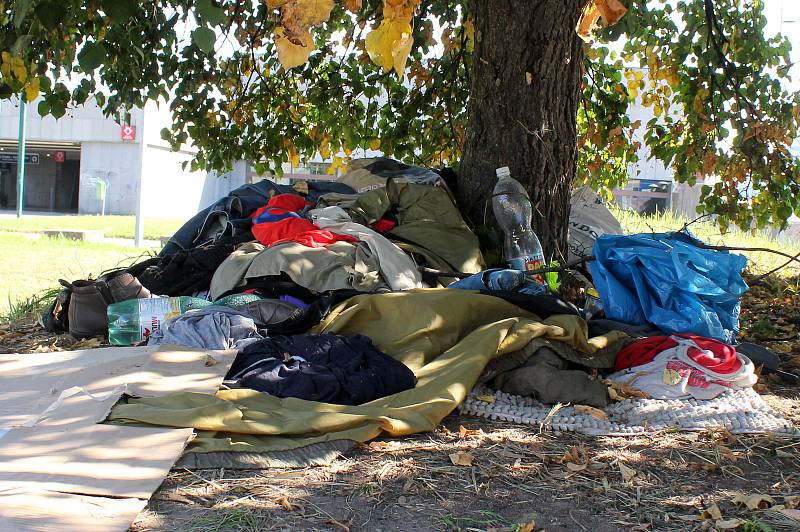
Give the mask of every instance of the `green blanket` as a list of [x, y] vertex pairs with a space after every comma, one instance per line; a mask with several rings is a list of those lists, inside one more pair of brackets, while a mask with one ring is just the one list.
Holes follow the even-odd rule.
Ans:
[[363, 442], [383, 434], [398, 436], [433, 430], [439, 422], [462, 402], [489, 361], [497, 355], [519, 350], [533, 338], [542, 337], [565, 342], [581, 352], [592, 353], [618, 340], [624, 334], [613, 332], [605, 336], [588, 339], [586, 323], [576, 316], [555, 316], [544, 320], [498, 298], [473, 292], [448, 289], [426, 289], [407, 292], [357, 296], [340, 305], [313, 332], [330, 332], [346, 335], [363, 334], [371, 338], [378, 348], [409, 366], [419, 379], [416, 387], [360, 406], [333, 405], [290, 398], [282, 399], [245, 389], [219, 391], [215, 396], [187, 393], [155, 398], [138, 398], [114, 407], [109, 419], [118, 422], [195, 428], [198, 433], [186, 452], [244, 451], [262, 452], [292, 449], [315, 443], [345, 439]]

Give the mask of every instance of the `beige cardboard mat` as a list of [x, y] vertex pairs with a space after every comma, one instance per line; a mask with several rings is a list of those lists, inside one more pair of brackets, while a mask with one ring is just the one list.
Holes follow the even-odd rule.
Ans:
[[124, 393], [142, 397], [159, 396], [175, 392], [216, 393], [235, 356], [235, 351], [217, 352], [193, 350], [170, 346], [146, 348], [114, 348], [52, 353], [17, 355], [0, 355], [0, 530], [125, 530], [179, 457], [192, 434], [192, 430], [154, 427], [135, 427], [99, 424]]

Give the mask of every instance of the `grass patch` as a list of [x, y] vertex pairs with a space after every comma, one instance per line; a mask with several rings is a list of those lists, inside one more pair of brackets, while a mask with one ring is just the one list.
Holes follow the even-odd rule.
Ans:
[[[105, 237], [134, 239], [135, 229], [135, 217], [112, 215], [105, 216], [87, 215], [66, 215], [64, 216], [24, 216], [20, 218], [6, 218], [0, 219], [0, 232], [17, 232], [40, 233], [45, 230], [102, 230]], [[149, 218], [145, 220], [144, 233], [145, 239], [156, 240], [162, 237], [172, 236], [178, 228], [182, 226], [185, 220]]]
[[[710, 220], [692, 223], [689, 229], [692, 234], [709, 245], [736, 247], [767, 248], [793, 255], [800, 253], [800, 241], [779, 241], [762, 232], [745, 232], [734, 228], [723, 234]], [[627, 234], [677, 231], [693, 220], [667, 212], [650, 216], [642, 216], [632, 211], [609, 207]], [[749, 257], [748, 270], [755, 274], [767, 272], [787, 262], [787, 258], [772, 253], [760, 252], [737, 252]], [[800, 271], [800, 263], [794, 263], [793, 267], [782, 270], [782, 275], [797, 275]]]
[[0, 314], [0, 322], [6, 322], [15, 323], [29, 318], [33, 316], [41, 315], [63, 288], [50, 288], [30, 296], [12, 301], [10, 295], [7, 300], [7, 312]]
[[71, 281], [91, 277], [96, 277], [106, 270], [130, 265], [143, 259], [150, 253], [137, 248], [102, 243], [86, 242], [57, 238], [30, 239], [27, 235], [0, 234], [0, 316], [22, 312], [39, 304], [37, 300], [43, 291], [57, 287], [59, 277]]
[[192, 526], [193, 530], [208, 532], [237, 531], [242, 532], [257, 532], [263, 529], [263, 516], [247, 508], [231, 508], [212, 511], [193, 521]]

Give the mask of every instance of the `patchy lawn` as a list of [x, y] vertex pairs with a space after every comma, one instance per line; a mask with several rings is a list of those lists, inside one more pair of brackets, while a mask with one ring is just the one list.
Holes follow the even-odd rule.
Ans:
[[[105, 216], [89, 215], [58, 215], [46, 216], [26, 215], [21, 218], [0, 218], [0, 232], [16, 232], [39, 233], [45, 230], [102, 230], [105, 237], [134, 239], [135, 230], [135, 216], [109, 215]], [[144, 239], [157, 240], [162, 237], [171, 237], [186, 220], [145, 218]]]
[[33, 239], [26, 235], [5, 233], [0, 235], [0, 317], [6, 315], [14, 306], [26, 304], [28, 299], [41, 291], [57, 287], [59, 277], [71, 281], [98, 275], [106, 270], [132, 264], [143, 257], [145, 250], [104, 243], [85, 242], [56, 238]]

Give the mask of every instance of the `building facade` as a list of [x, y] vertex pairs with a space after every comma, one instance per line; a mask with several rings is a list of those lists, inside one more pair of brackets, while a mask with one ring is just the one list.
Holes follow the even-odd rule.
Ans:
[[[91, 100], [84, 105], [71, 109], [60, 119], [39, 116], [36, 101], [26, 105], [27, 123], [23, 211], [36, 212], [97, 214], [135, 214], [141, 197], [141, 212], [145, 217], [186, 218], [198, 210], [207, 172], [192, 172], [182, 167], [182, 162], [192, 160], [194, 153], [191, 147], [176, 153], [160, 137], [160, 130], [171, 122], [167, 106], [150, 103], [143, 109], [133, 109], [125, 123], [112, 117], [105, 117], [95, 101]], [[19, 102], [14, 99], [0, 101], [0, 210], [14, 210], [17, 204], [17, 165]]]

